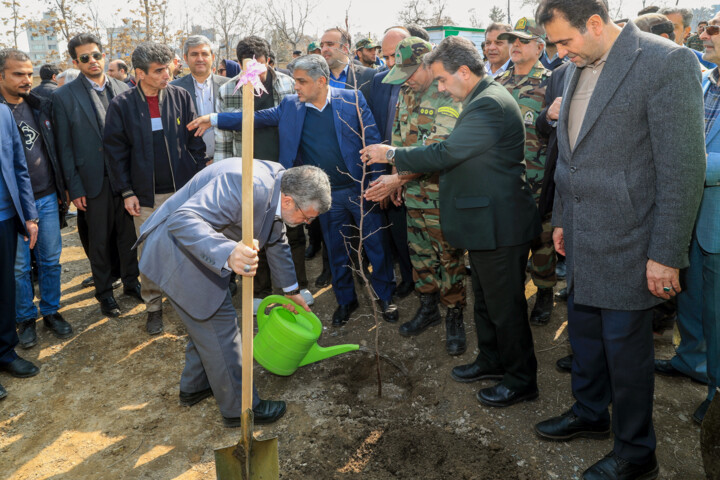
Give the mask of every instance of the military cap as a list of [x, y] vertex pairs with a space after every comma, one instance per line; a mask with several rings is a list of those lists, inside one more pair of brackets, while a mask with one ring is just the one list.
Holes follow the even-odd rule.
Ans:
[[423, 62], [423, 57], [433, 49], [430, 43], [418, 37], [409, 37], [401, 41], [398, 45], [395, 52], [395, 64], [382, 81], [382, 83], [398, 85], [403, 83], [413, 75]]
[[314, 41], [312, 42], [310, 42], [307, 48], [307, 53], [310, 53], [316, 50], [320, 50], [321, 49], [319, 43], [320, 42]]
[[498, 40], [512, 40], [517, 37], [528, 40], [535, 39], [544, 40], [545, 32], [543, 28], [537, 24], [534, 19], [523, 17], [516, 24], [513, 30], [514, 31], [503, 33], [497, 36]]
[[355, 44], [355, 49], [358, 50], [362, 48], [370, 49], [379, 47], [380, 45], [376, 42], [370, 38], [364, 38], [360, 40]]

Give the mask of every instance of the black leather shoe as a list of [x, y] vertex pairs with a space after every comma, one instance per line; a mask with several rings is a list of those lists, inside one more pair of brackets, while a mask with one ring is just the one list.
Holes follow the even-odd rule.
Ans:
[[0, 384], [0, 400], [4, 399], [7, 396], [7, 392], [4, 387]]
[[355, 311], [359, 306], [358, 300], [355, 300], [349, 304], [343, 305], [339, 305], [333, 314], [332, 321], [332, 326], [337, 327], [345, 325], [348, 321], [351, 313]]
[[569, 295], [568, 292], [567, 287], [562, 288], [562, 289], [555, 293], [555, 298], [559, 301], [567, 301]]
[[36, 345], [37, 343], [36, 324], [36, 320], [32, 319], [21, 322], [17, 324], [17, 332], [19, 339], [19, 345], [24, 349], [28, 349]]
[[326, 287], [331, 284], [332, 280], [332, 275], [330, 269], [326, 268], [320, 274], [315, 281], [315, 287], [322, 288]]
[[62, 339], [68, 338], [73, 335], [73, 330], [71, 326], [58, 312], [50, 315], [43, 316], [43, 322], [46, 328], [52, 332], [56, 337]]
[[141, 287], [140, 283], [138, 283], [131, 287], [127, 287], [123, 288], [123, 293], [128, 296], [133, 297], [139, 301], [139, 302], [144, 303], [144, 301], [141, 294]]
[[[261, 400], [257, 406], [253, 408], [254, 424], [269, 424], [275, 422], [285, 414], [286, 410], [286, 405], [284, 401]], [[224, 426], [230, 428], [241, 427], [241, 418], [237, 417], [231, 418], [227, 417], [223, 417]]]
[[414, 292], [415, 288], [415, 284], [412, 282], [401, 282], [396, 288], [395, 292], [395, 296], [399, 298], [404, 298]]
[[93, 287], [94, 285], [94, 280], [92, 276], [89, 276], [81, 282], [81, 286], [82, 288], [86, 288]]
[[611, 429], [610, 424], [608, 423], [598, 425], [583, 421], [571, 409], [561, 415], [541, 422], [535, 425], [535, 431], [541, 438], [558, 441], [565, 441], [580, 437], [595, 439], [604, 439], [609, 437]]
[[466, 350], [466, 336], [464, 326], [463, 313], [462, 308], [459, 307], [455, 308], [448, 308], [446, 319], [446, 350], [449, 355], [454, 356], [463, 354]]
[[192, 392], [192, 393], [180, 391], [179, 396], [179, 401], [181, 405], [186, 406], [192, 406], [198, 403], [204, 399], [209, 397], [213, 395], [212, 389], [209, 386], [208, 388], [197, 392]]
[[562, 280], [566, 278], [566, 264], [565, 260], [559, 260], [556, 265], [555, 271], [557, 278], [557, 279]]
[[456, 381], [462, 383], [469, 383], [484, 380], [503, 380], [504, 372], [501, 368], [491, 369], [483, 369], [476, 363], [471, 363], [454, 367], [451, 372], [451, 377]]
[[19, 378], [25, 378], [34, 376], [39, 373], [40, 369], [30, 361], [18, 357], [10, 363], [4, 363], [0, 364], [0, 370], [8, 372], [13, 376]]
[[664, 360], [656, 359], [654, 362], [654, 368], [656, 373], [664, 376], [679, 377], [683, 377], [690, 378], [693, 382], [702, 384], [707, 385], [707, 382], [693, 378], [678, 370], [671, 364], [671, 360]]
[[378, 300], [378, 305], [381, 311], [384, 320], [390, 323], [396, 323], [399, 318], [399, 312], [396, 305], [392, 303], [382, 300]]
[[556, 361], [556, 369], [560, 372], [567, 373], [571, 373], [572, 367], [573, 355], [571, 354], [561, 358]]
[[711, 400], [705, 399], [696, 410], [693, 415], [693, 419], [696, 423], [701, 425], [703, 421], [709, 407], [711, 403]]
[[535, 399], [540, 395], [537, 387], [532, 388], [522, 391], [512, 390], [500, 383], [492, 387], [481, 389], [477, 394], [478, 401], [484, 405], [496, 407], [506, 407], [524, 401], [530, 401]]
[[539, 288], [537, 291], [535, 304], [531, 313], [529, 321], [532, 325], [543, 326], [548, 324], [553, 310], [553, 288]]
[[159, 334], [163, 332], [162, 310], [148, 312], [146, 323], [146, 330], [148, 334], [153, 335]]
[[109, 317], [119, 317], [120, 313], [119, 307], [114, 297], [108, 297], [100, 300], [101, 312]]
[[310, 259], [314, 258], [317, 253], [320, 252], [321, 247], [319, 246], [315, 246], [314, 244], [310, 243], [306, 249], [304, 255], [306, 259]]
[[[122, 284], [122, 280], [118, 278], [119, 279], [114, 280], [111, 286], [112, 286], [113, 289], [115, 289], [119, 288]], [[94, 286], [94, 282], [93, 280], [93, 284]]]
[[430, 327], [439, 324], [442, 319], [438, 305], [438, 294], [420, 294], [420, 300], [421, 304], [413, 319], [401, 325], [399, 329], [400, 336], [415, 336], [420, 334]]
[[655, 454], [646, 462], [642, 464], [634, 464], [617, 456], [614, 451], [609, 454], [586, 470], [583, 474], [583, 480], [653, 480], [659, 477], [659, 466]]

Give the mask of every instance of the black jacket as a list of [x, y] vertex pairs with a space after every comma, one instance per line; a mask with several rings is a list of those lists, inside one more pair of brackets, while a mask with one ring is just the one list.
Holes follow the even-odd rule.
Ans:
[[44, 80], [37, 86], [31, 90], [38, 95], [49, 99], [58, 87], [58, 85], [55, 81], [51, 80]]
[[[114, 191], [126, 198], [134, 195], [138, 197], [140, 205], [146, 207], [154, 207], [154, 161], [153, 138], [150, 113], [145, 96], [139, 82], [138, 87], [122, 93], [115, 97], [108, 108], [103, 138], [104, 149], [108, 159], [111, 172], [110, 179]], [[196, 116], [193, 100], [185, 89], [170, 85], [165, 89], [160, 91], [159, 98], [160, 111], [174, 184], [176, 192], [206, 165], [205, 145], [201, 137], [195, 137], [186, 127]]]
[[[25, 100], [32, 111], [36, 124], [39, 129], [46, 155], [51, 167], [56, 193], [61, 201], [60, 208], [60, 220], [62, 226], [64, 222], [64, 216], [67, 211], [68, 205], [66, 200], [64, 179], [57, 152], [55, 142], [52, 123], [52, 104], [50, 100], [39, 95], [33, 89], [28, 95]], [[7, 104], [4, 98], [0, 95], [0, 101]], [[21, 131], [21, 137], [24, 137]]]
[[542, 188], [541, 195], [538, 201], [538, 207], [541, 217], [551, 212], [553, 208], [555, 192], [555, 185], [554, 178], [558, 155], [558, 147], [556, 131], [556, 126], [551, 125], [547, 118], [547, 111], [557, 97], [561, 97], [563, 93], [565, 81], [565, 74], [572, 62], [567, 62], [554, 70], [552, 75], [548, 80], [546, 86], [545, 101], [547, 106], [540, 114], [536, 122], [538, 133], [548, 139], [547, 147], [545, 173]]

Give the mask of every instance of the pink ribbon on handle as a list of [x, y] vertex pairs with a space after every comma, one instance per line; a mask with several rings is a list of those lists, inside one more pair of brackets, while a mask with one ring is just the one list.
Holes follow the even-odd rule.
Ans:
[[250, 83], [253, 87], [255, 96], [261, 96], [262, 93], [268, 93], [260, 78], [261, 74], [267, 71], [267, 66], [256, 61], [254, 57], [248, 62], [246, 70], [242, 74], [233, 92], [234, 95], [240, 87]]

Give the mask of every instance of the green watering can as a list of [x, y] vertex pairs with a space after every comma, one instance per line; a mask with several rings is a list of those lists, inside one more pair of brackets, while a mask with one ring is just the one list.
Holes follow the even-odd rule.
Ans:
[[[355, 344], [340, 345], [324, 348], [316, 344], [322, 332], [322, 325], [317, 316], [301, 307], [287, 297], [276, 295], [272, 295], [265, 298], [260, 304], [256, 315], [258, 328], [258, 332], [254, 339], [253, 347], [254, 359], [265, 368], [276, 375], [287, 376], [292, 374], [300, 367], [337, 355], [359, 349], [359, 345]], [[293, 304], [299, 313], [295, 314], [281, 306], [289, 304]], [[269, 314], [265, 313], [266, 307], [274, 303], [281, 304], [271, 310]]]

